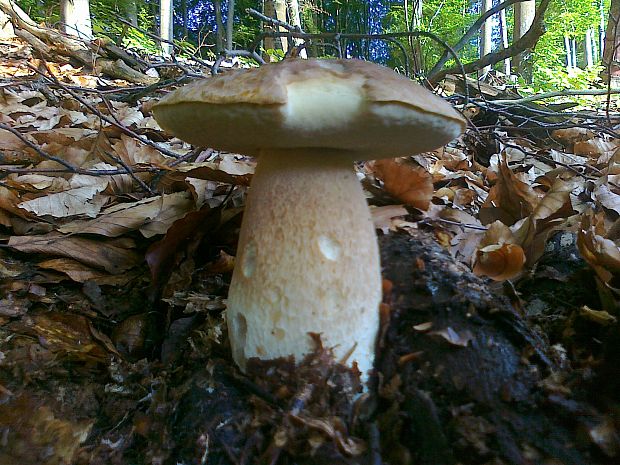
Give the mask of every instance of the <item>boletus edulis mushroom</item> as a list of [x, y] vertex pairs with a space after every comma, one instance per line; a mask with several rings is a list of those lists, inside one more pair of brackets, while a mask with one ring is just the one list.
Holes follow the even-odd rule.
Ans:
[[438, 148], [458, 136], [466, 126], [463, 117], [447, 103], [419, 85], [385, 67], [359, 60], [308, 60], [294, 59], [250, 69], [241, 69], [191, 83], [162, 98], [153, 108], [154, 116], [163, 129], [192, 144], [259, 157], [246, 205], [227, 305], [227, 320], [234, 361], [244, 370], [248, 358], [271, 359], [293, 355], [298, 361], [315, 347], [310, 333], [319, 333], [324, 346], [333, 348], [336, 357], [351, 366], [355, 361], [365, 381], [372, 369], [379, 323], [379, 305], [382, 295], [378, 245], [369, 209], [352, 161], [400, 157]]

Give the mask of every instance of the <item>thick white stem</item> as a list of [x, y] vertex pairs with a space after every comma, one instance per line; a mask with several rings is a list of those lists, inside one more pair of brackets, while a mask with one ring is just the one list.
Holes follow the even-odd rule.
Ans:
[[229, 294], [227, 316], [234, 361], [244, 370], [248, 358], [255, 357], [266, 359], [294, 355], [297, 362], [314, 348], [309, 332], [320, 333], [324, 347], [334, 347], [337, 359], [349, 356], [346, 362], [349, 366], [356, 361], [364, 379], [372, 368], [379, 322], [378, 308], [381, 297], [381, 279], [377, 241], [369, 210], [349, 157], [338, 158], [338, 154], [307, 150], [303, 152], [272, 152], [261, 154], [247, 202], [238, 248], [237, 259]]

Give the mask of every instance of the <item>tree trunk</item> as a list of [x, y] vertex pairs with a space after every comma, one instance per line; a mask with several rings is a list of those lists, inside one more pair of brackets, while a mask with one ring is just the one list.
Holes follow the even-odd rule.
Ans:
[[[508, 31], [507, 26], [506, 15], [505, 10], [500, 10], [500, 28], [503, 48], [507, 48], [509, 46], [508, 41]], [[504, 72], [508, 77], [511, 73], [511, 59], [507, 57], [504, 61]]]
[[235, 7], [235, 0], [228, 0], [227, 16], [226, 27], [226, 49], [230, 50], [234, 49], [233, 42], [234, 17]]
[[214, 4], [216, 23], [216, 54], [220, 54], [224, 48], [224, 29], [222, 17], [221, 0], [214, 0]]
[[[158, 2], [154, 1], [152, 1], [147, 4], [150, 6], [150, 12], [153, 18], [158, 18], [159, 12], [159, 6]], [[152, 31], [154, 35], [159, 36], [160, 36], [160, 31], [161, 29], [159, 21], [155, 20], [151, 22], [152, 26]]]
[[[514, 9], [514, 19], [513, 42], [515, 42], [525, 35], [533, 23], [536, 11], [536, 5], [535, 0], [529, 0], [527, 1], [515, 4]], [[513, 64], [515, 68], [515, 72], [522, 75], [527, 82], [531, 82], [532, 74], [532, 65], [530, 57], [531, 50], [527, 50], [514, 57]]]
[[593, 31], [590, 27], [586, 32], [584, 43], [586, 64], [586, 67], [591, 68], [594, 64], [593, 42]]
[[600, 15], [599, 34], [599, 47], [600, 59], [603, 59], [604, 48], [605, 44], [606, 26], [606, 13], [605, 9], [604, 0], [600, 0], [599, 11]]
[[0, 11], [0, 38], [1, 40], [13, 38], [15, 37], [15, 33], [11, 22], [8, 16], [2, 11]]
[[62, 27], [62, 31], [70, 35], [76, 36], [82, 39], [92, 40], [92, 27], [89, 6], [89, 0], [60, 0], [60, 15]]
[[[302, 29], [300, 13], [300, 9], [298, 0], [286, 0], [287, 7], [288, 11], [289, 20], [289, 24], [296, 27], [301, 31]], [[301, 39], [295, 38], [294, 37], [293, 42], [297, 47], [305, 42]], [[307, 51], [303, 48], [299, 54], [300, 58], [307, 58]]]
[[[160, 0], [160, 37], [167, 41], [172, 41], [173, 37], [173, 4], [172, 0]], [[170, 56], [173, 52], [173, 48], [172, 44], [161, 41], [161, 46], [164, 56]]]
[[572, 65], [573, 68], [578, 68], [577, 55], [576, 41], [573, 37], [573, 39], [571, 39], [571, 54], [573, 62]]
[[[492, 24], [493, 16], [490, 16], [484, 23], [481, 28], [480, 35], [480, 48], [479, 50], [480, 58], [492, 52], [492, 31], [493, 27]], [[485, 13], [493, 7], [493, 0], [482, 0], [481, 5], [481, 14]], [[492, 69], [490, 65], [483, 68], [483, 73], [486, 74]]]
[[573, 66], [573, 61], [572, 52], [571, 41], [569, 37], [568, 36], [564, 36], [564, 43], [566, 54], [566, 67], [567, 71], [571, 69]]
[[613, 77], [620, 77], [620, 0], [611, 0], [611, 3], [605, 37], [603, 56], [603, 64], [606, 68], [605, 74], [608, 74]]
[[[287, 9], [286, 0], [274, 0], [275, 18], [286, 23], [287, 19], [286, 11]], [[286, 54], [288, 50], [288, 41], [285, 37], [280, 39], [281, 47], [282, 51]], [[278, 31], [285, 31], [285, 28], [278, 28]]]
[[[275, 18], [275, 9], [274, 0], [264, 0], [263, 5], [264, 3], [263, 14], [270, 18]], [[272, 37], [265, 37], [263, 43], [263, 47], [265, 51], [275, 50], [276, 39]], [[263, 32], [267, 32], [274, 31], [272, 27], [266, 23], [263, 23]], [[265, 53], [263, 57], [267, 62], [271, 61], [269, 53]]]
[[137, 7], [136, 0], [128, 0], [125, 4], [125, 14], [127, 21], [131, 23], [133, 26], [138, 27], [138, 18], [137, 11], [138, 11]]
[[186, 39], [188, 36], [188, 11], [187, 0], [182, 0], [181, 5], [182, 9], [183, 31], [183, 37]]

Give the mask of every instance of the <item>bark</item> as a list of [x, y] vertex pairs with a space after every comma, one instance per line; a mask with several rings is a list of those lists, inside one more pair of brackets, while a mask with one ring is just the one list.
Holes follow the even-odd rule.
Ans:
[[181, 4], [182, 10], [183, 32], [183, 37], [186, 38], [188, 37], [188, 11], [187, 0], [182, 0]]
[[566, 54], [566, 67], [567, 71], [571, 69], [573, 66], [573, 60], [571, 42], [570, 38], [568, 36], [564, 36], [564, 43]]
[[[264, 0], [264, 4], [263, 13], [266, 16], [271, 18], [275, 17], [275, 9], [274, 0]], [[272, 37], [265, 37], [263, 42], [263, 46], [265, 51], [270, 50], [275, 50], [275, 45], [276, 39]], [[272, 27], [264, 22], [263, 24], [263, 31], [265, 32], [272, 31]], [[263, 58], [267, 61], [270, 61], [270, 58], [268, 54], [265, 54]]]
[[89, 40], [93, 38], [89, 6], [89, 0], [60, 0], [60, 15], [63, 33]]
[[235, 5], [235, 0], [228, 0], [227, 18], [226, 25], [226, 49], [230, 50], [234, 49], [233, 42], [234, 17]]
[[[286, 13], [287, 7], [286, 0], [274, 0], [275, 18], [283, 22], [287, 22], [287, 17]], [[286, 54], [288, 50], [288, 42], [286, 38], [281, 38], [280, 41], [282, 51]], [[282, 28], [278, 28], [279, 31], [286, 31]]]
[[2, 11], [0, 11], [0, 39], [9, 39], [15, 37], [15, 33], [11, 22], [8, 16]]
[[222, 17], [221, 0], [214, 0], [214, 4], [216, 23], [216, 53], [218, 54], [222, 52], [224, 48], [224, 29]]
[[[160, 34], [161, 38], [167, 41], [173, 41], [173, 4], [172, 0], [160, 0]], [[173, 48], [172, 44], [162, 41], [161, 46], [164, 56], [170, 56], [173, 52]]]
[[[508, 41], [507, 24], [505, 10], [500, 10], [500, 24], [502, 43], [502, 48], [508, 48], [509, 45]], [[507, 57], [504, 61], [504, 72], [507, 76], [511, 74], [511, 59]]]
[[[277, 19], [282, 21], [286, 21], [286, 4], [285, 0], [264, 0], [264, 9], [263, 14], [268, 17]], [[287, 41], [281, 38], [265, 37], [264, 42], [264, 50], [283, 50], [285, 54], [287, 50]], [[263, 23], [263, 31], [270, 32], [274, 30], [272, 26], [265, 23]], [[263, 58], [267, 61], [271, 61], [271, 58], [267, 53]], [[277, 30], [283, 30], [282, 28]]]
[[612, 0], [610, 7], [608, 21], [605, 35], [605, 39], [603, 55], [603, 63], [607, 70], [606, 74], [608, 74], [613, 77], [620, 76], [620, 0]]
[[586, 65], [588, 68], [592, 67], [594, 64], [593, 38], [594, 34], [591, 28], [586, 31], [584, 42]]
[[[286, 0], [287, 7], [289, 20], [289, 24], [296, 27], [301, 31], [303, 30], [301, 24], [300, 9], [298, 0]], [[303, 39], [298, 38], [294, 38], [293, 43], [298, 46], [304, 43]], [[299, 55], [302, 58], [307, 58], [307, 53], [305, 49], [302, 49]]]
[[138, 10], [136, 0], [128, 0], [125, 6], [125, 13], [127, 20], [132, 26], [137, 27], [138, 25]]
[[[479, 52], [481, 58], [488, 54], [490, 54], [492, 50], [492, 32], [493, 28], [492, 23], [492, 15], [483, 24], [480, 33], [480, 48]], [[482, 0], [481, 4], [482, 12], [483, 13], [487, 12], [492, 8], [493, 4], [493, 0]], [[491, 65], [487, 65], [484, 69], [484, 74], [491, 70]]]
[[[405, 1], [404, 5], [405, 11], [405, 22], [409, 32], [420, 28], [422, 23], [423, 7], [423, 0], [411, 0], [411, 15], [409, 12], [409, 1]], [[409, 37], [408, 40], [408, 44], [413, 58], [414, 66], [414, 70], [417, 75], [424, 67], [424, 63], [422, 62], [423, 56], [419, 40], [417, 38]]]
[[[514, 20], [513, 41], [516, 42], [524, 36], [533, 24], [536, 11], [536, 5], [535, 0], [529, 0], [515, 5], [514, 10]], [[531, 51], [527, 49], [514, 57], [513, 65], [517, 74], [521, 74], [527, 82], [531, 81], [532, 65], [530, 57]]]

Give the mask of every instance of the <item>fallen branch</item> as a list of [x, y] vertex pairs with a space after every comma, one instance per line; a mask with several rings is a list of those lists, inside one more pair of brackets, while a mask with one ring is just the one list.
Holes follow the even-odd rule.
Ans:
[[72, 59], [91, 69], [97, 74], [105, 74], [113, 78], [122, 79], [135, 83], [148, 85], [157, 82], [158, 78], [149, 76], [134, 69], [124, 61], [127, 57], [110, 58], [101, 46], [101, 42], [85, 42], [75, 37], [63, 34], [58, 31], [38, 25], [12, 0], [0, 0], [0, 9], [9, 16], [14, 27], [16, 35], [25, 40], [45, 58], [49, 60], [59, 56]]
[[611, 94], [620, 94], [620, 89], [610, 88], [612, 89], [594, 89], [576, 90], [568, 89], [561, 91], [555, 91], [538, 94], [516, 99], [493, 100], [494, 103], [504, 103], [508, 104], [513, 103], [524, 103], [558, 97], [571, 96], [601, 96]]
[[[473, 36], [479, 33], [480, 29], [487, 19], [510, 6], [516, 3], [520, 3], [527, 0], [507, 0], [488, 10], [477, 19], [470, 27], [457, 43], [452, 47], [454, 51], [458, 52], [466, 45], [468, 44]], [[440, 72], [443, 67], [450, 57], [446, 50], [441, 57], [428, 74], [431, 77]]]
[[[542, 0], [537, 9], [535, 18], [530, 28], [525, 35], [508, 47], [486, 55], [477, 60], [464, 65], [463, 67], [466, 73], [470, 73], [504, 60], [504, 59], [512, 57], [526, 50], [535, 46], [538, 40], [545, 33], [544, 22], [544, 16], [551, 0]], [[446, 75], [451, 74], [459, 73], [461, 68], [456, 67], [429, 74], [429, 80], [434, 83], [441, 81]]]

